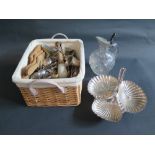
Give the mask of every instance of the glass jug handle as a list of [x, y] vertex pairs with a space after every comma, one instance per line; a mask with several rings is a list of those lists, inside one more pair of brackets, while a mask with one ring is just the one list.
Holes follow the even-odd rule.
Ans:
[[110, 50], [115, 56], [116, 59], [118, 55], [119, 48], [117, 43], [112, 43], [114, 44], [111, 44]]

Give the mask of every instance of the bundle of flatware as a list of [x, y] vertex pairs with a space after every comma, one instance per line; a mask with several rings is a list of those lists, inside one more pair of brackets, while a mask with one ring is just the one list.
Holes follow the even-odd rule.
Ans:
[[57, 42], [56, 41], [55, 46], [50, 46], [45, 44], [43, 45], [37, 45], [34, 49], [30, 54], [28, 60], [28, 65], [22, 69], [22, 76], [23, 78], [38, 79], [43, 79], [62, 78], [69, 78], [77, 76], [79, 72], [80, 62], [80, 61], [77, 56], [75, 50], [70, 48], [66, 48], [63, 46], [61, 42]]

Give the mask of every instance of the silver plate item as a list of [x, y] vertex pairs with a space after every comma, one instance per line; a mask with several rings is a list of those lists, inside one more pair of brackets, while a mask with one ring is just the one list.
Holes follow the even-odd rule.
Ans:
[[97, 76], [91, 79], [88, 84], [88, 92], [96, 98], [101, 99], [107, 99], [112, 97], [114, 92], [114, 91], [118, 85], [118, 81], [115, 77], [103, 75], [99, 75], [101, 76]]
[[48, 75], [49, 77], [49, 73], [44, 69], [40, 69], [38, 72], [34, 72], [31, 76], [31, 79], [42, 79], [47, 77]]
[[115, 122], [119, 122], [121, 120], [123, 113], [121, 111], [120, 106], [119, 108], [118, 104], [111, 102], [111, 103], [106, 101], [106, 100], [101, 99], [98, 99], [94, 100], [94, 101], [92, 105], [92, 111], [99, 117], [108, 121]]
[[144, 92], [141, 87], [140, 87], [133, 82], [131, 81], [122, 81], [120, 85], [119, 85], [117, 97], [117, 101], [124, 107], [125, 112], [127, 112], [134, 113], [139, 112], [143, 110], [147, 102], [147, 98]]
[[42, 47], [49, 51], [55, 52], [59, 51], [58, 50], [56, 47], [47, 45], [48, 44], [43, 44]]
[[44, 65], [46, 66], [51, 64], [52, 63], [52, 59], [48, 57], [48, 59], [47, 57], [44, 61]]

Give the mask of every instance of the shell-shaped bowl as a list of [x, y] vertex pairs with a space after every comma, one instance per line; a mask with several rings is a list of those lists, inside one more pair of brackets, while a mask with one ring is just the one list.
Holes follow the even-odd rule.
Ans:
[[140, 87], [133, 82], [131, 81], [122, 81], [120, 85], [119, 85], [117, 97], [117, 101], [122, 104], [122, 105], [124, 108], [125, 112], [127, 112], [134, 113], [139, 112], [143, 110], [147, 102], [147, 98], [144, 92], [141, 87]]
[[119, 122], [121, 119], [123, 114], [122, 113], [120, 107], [116, 104], [110, 103], [105, 100], [101, 99], [98, 99], [94, 100], [94, 101], [92, 105], [92, 111], [99, 117], [108, 121], [115, 122]]
[[88, 86], [88, 92], [96, 98], [101, 99], [107, 99], [113, 96], [114, 89], [116, 88], [118, 84], [118, 80], [114, 77], [113, 76], [99, 75], [101, 76], [96, 76], [89, 81]]

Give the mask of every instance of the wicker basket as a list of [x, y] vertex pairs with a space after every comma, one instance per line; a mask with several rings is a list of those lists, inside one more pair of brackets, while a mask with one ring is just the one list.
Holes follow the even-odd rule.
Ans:
[[[51, 39], [37, 39], [32, 41], [27, 48], [18, 65], [12, 77], [12, 81], [16, 84], [22, 94], [25, 101], [28, 106], [74, 106], [79, 105], [81, 101], [82, 81], [84, 77], [85, 73], [85, 65], [84, 46], [82, 40], [78, 39], [68, 39], [66, 35], [59, 33], [54, 35]], [[21, 71], [23, 67], [27, 65], [28, 59], [28, 57], [30, 53], [36, 46], [37, 45], [41, 44], [41, 45], [45, 44], [52, 45], [57, 41], [61, 41], [67, 47], [69, 47], [76, 50], [77, 52], [77, 56], [79, 57], [80, 61], [80, 71], [77, 77], [70, 78], [52, 79], [38, 79], [34, 81], [33, 79], [22, 79], [21, 76]], [[61, 35], [65, 37], [65, 39], [55, 39], [56, 35]]]

